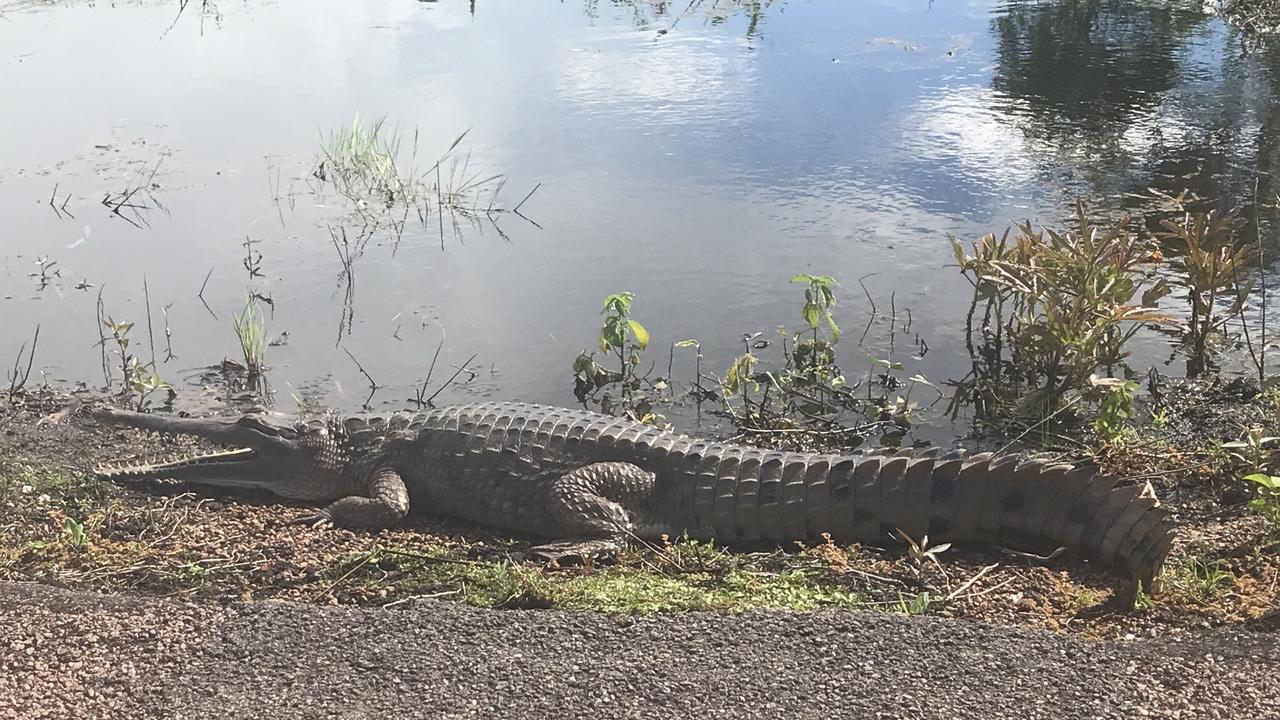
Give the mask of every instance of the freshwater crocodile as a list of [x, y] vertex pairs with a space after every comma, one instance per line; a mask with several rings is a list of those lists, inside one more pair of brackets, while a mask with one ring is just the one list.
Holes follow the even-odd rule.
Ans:
[[1147, 486], [1123, 485], [1088, 468], [958, 451], [942, 456], [906, 451], [887, 455], [784, 452], [698, 439], [629, 420], [581, 410], [517, 403], [479, 403], [433, 409], [414, 414], [333, 416], [294, 422], [251, 413], [238, 418], [180, 419], [104, 408], [94, 416], [113, 425], [200, 437], [230, 449], [164, 463], [94, 469], [99, 477], [121, 481], [169, 479], [223, 487], [264, 488], [282, 497], [328, 504], [305, 519], [351, 527], [386, 528], [411, 511], [457, 517], [552, 542], [536, 549], [545, 556], [610, 552], [634, 538], [645, 540], [685, 536], [728, 544], [817, 540], [827, 533], [834, 541], [879, 543], [897, 529], [913, 538], [994, 543], [1020, 548], [1063, 547], [1092, 557], [1150, 588], [1169, 550], [1173, 520]]

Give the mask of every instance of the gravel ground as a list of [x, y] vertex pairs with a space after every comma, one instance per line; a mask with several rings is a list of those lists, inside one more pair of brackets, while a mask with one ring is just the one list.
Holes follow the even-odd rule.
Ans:
[[71, 591], [34, 584], [0, 583], [0, 718], [236, 718], [687, 717], [1046, 718], [1280, 718], [1280, 638], [1273, 633], [1218, 629], [1158, 638], [1098, 642], [1047, 632], [930, 618], [854, 612], [717, 614], [701, 613], [621, 619], [594, 614], [551, 611], [489, 611], [425, 599], [384, 610], [265, 602], [222, 606]]

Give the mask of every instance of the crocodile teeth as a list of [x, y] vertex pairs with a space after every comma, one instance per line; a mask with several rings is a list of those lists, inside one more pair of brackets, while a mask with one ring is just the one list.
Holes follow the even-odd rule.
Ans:
[[234, 462], [251, 459], [257, 452], [250, 448], [239, 448], [230, 450], [217, 451], [185, 458], [180, 457], [158, 462], [123, 466], [101, 465], [95, 467], [95, 474], [105, 477], [121, 477], [135, 475], [159, 475], [167, 471], [204, 465]]

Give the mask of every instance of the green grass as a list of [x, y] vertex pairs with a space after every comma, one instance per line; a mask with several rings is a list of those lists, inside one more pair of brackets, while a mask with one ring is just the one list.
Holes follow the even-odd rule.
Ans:
[[250, 377], [258, 377], [264, 367], [266, 349], [268, 345], [268, 340], [264, 317], [251, 296], [246, 299], [246, 306], [240, 315], [233, 315], [233, 326], [241, 347], [246, 368]]
[[19, 461], [7, 461], [0, 464], [0, 497], [6, 498], [16, 493], [64, 494], [79, 490], [84, 484], [83, 478], [63, 468]]
[[396, 163], [400, 154], [400, 139], [397, 131], [384, 128], [385, 118], [367, 124], [357, 115], [349, 128], [343, 127], [332, 131], [323, 141], [317, 173], [343, 187], [352, 194], [392, 196], [407, 184], [401, 176]]
[[1201, 556], [1188, 557], [1166, 573], [1165, 582], [1174, 587], [1196, 603], [1206, 604], [1223, 589], [1232, 585], [1235, 577], [1228, 564], [1224, 561]]
[[739, 612], [757, 608], [804, 610], [865, 607], [865, 596], [834, 584], [819, 568], [800, 568], [771, 572], [746, 568], [734, 557], [707, 544], [675, 543], [662, 554], [676, 557], [685, 567], [667, 572], [655, 566], [641, 567], [626, 563], [595, 568], [588, 572], [574, 568], [549, 573], [534, 565], [523, 565], [504, 560], [464, 560], [442, 547], [429, 547], [412, 550], [388, 548], [348, 557], [329, 570], [334, 582], [363, 574], [365, 589], [375, 591], [380, 587], [395, 584], [397, 597], [443, 594], [479, 607], [502, 608], [552, 607], [623, 615], [700, 610]]

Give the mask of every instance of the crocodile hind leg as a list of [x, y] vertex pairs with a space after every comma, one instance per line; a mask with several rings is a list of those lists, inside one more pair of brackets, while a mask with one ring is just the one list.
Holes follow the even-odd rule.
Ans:
[[382, 529], [394, 525], [407, 514], [409, 507], [409, 496], [403, 480], [394, 469], [384, 468], [374, 472], [369, 481], [369, 496], [346, 496], [321, 509], [299, 518], [297, 522], [319, 526], [332, 525], [357, 528]]
[[636, 514], [646, 506], [652, 496], [655, 480], [654, 475], [631, 463], [619, 462], [601, 462], [584, 466], [567, 473], [554, 481], [550, 491], [550, 513], [560, 526], [567, 540], [538, 546], [532, 549], [531, 553], [553, 561], [568, 557], [586, 558], [617, 553], [624, 548], [628, 537], [632, 535]]

